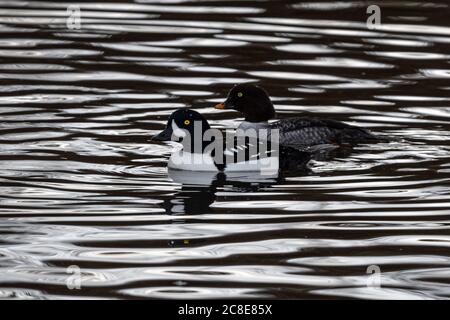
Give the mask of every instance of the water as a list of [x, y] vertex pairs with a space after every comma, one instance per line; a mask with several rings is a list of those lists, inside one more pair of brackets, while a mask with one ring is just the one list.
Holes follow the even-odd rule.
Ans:
[[[147, 0], [81, 3], [81, 30], [66, 28], [68, 1], [4, 1], [0, 2], [0, 298], [268, 298], [448, 298], [450, 294], [450, 186], [450, 47], [449, 4], [445, 1], [385, 1], [381, 2], [382, 25], [374, 31], [365, 26], [367, 2], [231, 1]], [[396, 138], [393, 142], [359, 147], [349, 155], [312, 163], [311, 174], [265, 179], [259, 177], [168, 174], [166, 164], [173, 145], [148, 141], [150, 136], [161, 130], [170, 112], [185, 105], [202, 112], [216, 128], [236, 127], [241, 119], [235, 112], [215, 110], [212, 105], [222, 101], [233, 83], [254, 81], [266, 88], [274, 99], [279, 119], [307, 112], [361, 126]], [[381, 270], [381, 288], [370, 284], [375, 280], [366, 272]], [[81, 273], [81, 290], [69, 290], [78, 269]], [[197, 185], [186, 184], [194, 178]]]

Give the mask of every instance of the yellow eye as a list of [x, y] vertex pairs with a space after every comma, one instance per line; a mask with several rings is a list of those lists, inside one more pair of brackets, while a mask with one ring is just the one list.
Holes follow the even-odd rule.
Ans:
[[237, 95], [238, 97], [242, 97], [243, 95], [243, 93], [242, 92], [238, 92]]
[[190, 124], [190, 120], [185, 120], [184, 123], [185, 125], [189, 125]]

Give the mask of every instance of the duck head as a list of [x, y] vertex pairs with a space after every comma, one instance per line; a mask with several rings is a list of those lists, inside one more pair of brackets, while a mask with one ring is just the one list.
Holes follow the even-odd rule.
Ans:
[[[172, 113], [167, 122], [165, 129], [158, 134], [152, 137], [152, 141], [172, 141], [179, 142], [189, 135], [190, 137], [189, 143], [192, 153], [195, 150], [201, 152], [204, 146], [204, 143], [202, 138], [204, 134], [210, 127], [206, 119], [198, 112], [187, 108], [179, 109]], [[202, 145], [202, 148], [197, 148]]]
[[243, 114], [246, 122], [265, 122], [275, 117], [275, 110], [267, 92], [261, 87], [251, 84], [237, 84], [229, 92], [225, 101], [215, 106], [216, 109], [233, 109]]

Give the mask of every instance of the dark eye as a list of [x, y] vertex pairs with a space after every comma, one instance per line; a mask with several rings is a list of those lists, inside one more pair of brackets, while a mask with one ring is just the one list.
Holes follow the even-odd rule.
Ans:
[[184, 122], [184, 126], [185, 124], [186, 126], [190, 124], [190, 120], [185, 120]]

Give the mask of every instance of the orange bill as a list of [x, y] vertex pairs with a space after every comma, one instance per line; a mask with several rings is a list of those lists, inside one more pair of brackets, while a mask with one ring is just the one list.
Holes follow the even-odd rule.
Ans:
[[214, 108], [217, 109], [225, 109], [225, 104], [223, 103], [218, 103], [220, 104], [216, 104]]

